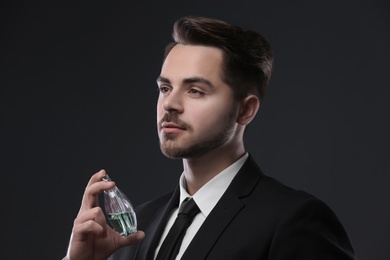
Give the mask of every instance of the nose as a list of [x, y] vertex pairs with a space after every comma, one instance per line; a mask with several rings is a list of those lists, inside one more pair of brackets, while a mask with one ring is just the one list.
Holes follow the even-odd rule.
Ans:
[[163, 108], [166, 112], [175, 112], [179, 113], [183, 112], [183, 101], [179, 91], [177, 91], [174, 89], [173, 89], [168, 93], [170, 94], [160, 96]]

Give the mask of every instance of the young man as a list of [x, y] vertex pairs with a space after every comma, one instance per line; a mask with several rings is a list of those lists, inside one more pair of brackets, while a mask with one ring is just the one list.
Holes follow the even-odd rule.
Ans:
[[[97, 197], [102, 191], [113, 187], [115, 183], [100, 181], [105, 174], [104, 170], [93, 175], [86, 189], [80, 211], [75, 221], [67, 256], [71, 259], [122, 259], [214, 259], [218, 260], [239, 259], [354, 259], [354, 253], [347, 235], [334, 213], [323, 202], [304, 192], [294, 190], [263, 174], [253, 159], [245, 150], [243, 139], [245, 129], [257, 113], [272, 71], [273, 57], [270, 46], [262, 36], [255, 32], [247, 30], [213, 19], [197, 17], [183, 17], [175, 23], [173, 35], [175, 42], [168, 46], [160, 75], [157, 80], [160, 91], [157, 107], [157, 127], [162, 152], [169, 158], [182, 158], [184, 170], [180, 182], [175, 191], [136, 208], [139, 232], [124, 238], [107, 226], [103, 212], [98, 206]], [[169, 233], [178, 215], [179, 208], [187, 198], [192, 198], [199, 210], [192, 219], [183, 239], [179, 242], [175, 252], [168, 258], [161, 255], [167, 250]]]

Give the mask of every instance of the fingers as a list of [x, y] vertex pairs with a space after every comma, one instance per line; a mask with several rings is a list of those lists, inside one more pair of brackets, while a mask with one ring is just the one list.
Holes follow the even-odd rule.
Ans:
[[140, 241], [145, 238], [145, 233], [142, 231], [137, 231], [137, 232], [127, 237], [126, 238], [128, 244], [134, 244]]
[[105, 217], [100, 207], [96, 207], [82, 213], [75, 219], [74, 226], [74, 234], [78, 234], [79, 238], [82, 240], [90, 234], [92, 234], [96, 236], [105, 237], [107, 236], [107, 226]]
[[137, 231], [137, 232], [129, 236], [125, 237], [120, 237], [117, 242], [117, 243], [119, 247], [123, 247], [128, 245], [132, 245], [137, 243], [144, 239], [145, 235], [143, 231]]
[[102, 177], [106, 175], [106, 171], [103, 169], [99, 171], [92, 176], [89, 181], [87, 185], [88, 186], [89, 186], [94, 183], [102, 180]]
[[119, 248], [128, 245], [137, 243], [144, 238], [144, 233], [140, 230], [134, 234], [127, 237], [123, 237], [117, 232], [107, 225], [105, 215], [98, 204], [98, 195], [104, 191], [114, 187], [115, 183], [111, 181], [102, 181], [102, 178], [106, 173], [103, 169], [93, 175], [89, 181], [84, 193], [80, 210], [76, 219], [75, 220], [68, 253], [71, 256], [77, 256], [76, 259], [105, 259]]
[[75, 228], [73, 234], [74, 238], [78, 241], [86, 241], [89, 236], [89, 235], [93, 235], [97, 237], [104, 237], [105, 233], [102, 226], [92, 220], [90, 220], [73, 227]]
[[117, 248], [137, 243], [143, 239], [145, 235], [143, 231], [138, 231], [130, 236], [124, 237], [114, 230], [110, 228], [107, 224], [104, 214], [100, 207], [96, 207], [82, 213], [75, 219], [73, 232], [74, 238], [78, 241], [86, 241], [91, 235], [105, 239], [108, 236], [112, 238], [114, 242], [115, 248]]
[[115, 185], [115, 183], [111, 181], [102, 181], [102, 177], [106, 175], [106, 174], [105, 170], [101, 170], [93, 175], [88, 183], [87, 187], [86, 187], [81, 206], [80, 211], [88, 210], [90, 209], [98, 206], [98, 194], [99, 194], [105, 190], [113, 188]]
[[82, 213], [75, 219], [73, 232], [75, 236], [79, 241], [83, 241], [87, 239], [89, 235], [93, 235], [102, 238], [106, 238], [108, 235], [114, 239], [114, 244], [116, 244], [118, 248], [121, 247], [137, 243], [143, 239], [145, 235], [143, 231], [138, 231], [130, 236], [124, 237], [114, 230], [110, 228], [107, 224], [104, 214], [100, 207], [96, 207]]

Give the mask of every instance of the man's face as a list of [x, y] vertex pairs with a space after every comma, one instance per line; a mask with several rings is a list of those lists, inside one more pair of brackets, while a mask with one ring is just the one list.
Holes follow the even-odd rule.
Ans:
[[193, 45], [184, 45], [178, 44], [171, 50], [162, 67], [161, 74], [157, 80], [160, 91], [157, 107], [157, 118], [159, 139], [162, 152], [169, 158], [196, 158], [226, 143], [232, 135], [236, 126], [237, 108], [233, 98], [232, 89], [221, 80], [222, 51], [218, 48]]

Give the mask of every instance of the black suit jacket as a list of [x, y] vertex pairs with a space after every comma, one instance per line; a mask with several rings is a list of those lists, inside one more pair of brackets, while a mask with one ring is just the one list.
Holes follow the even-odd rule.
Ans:
[[[249, 157], [215, 207], [208, 216], [188, 247], [181, 259], [186, 260], [199, 260], [203, 259], [214, 260], [248, 260], [252, 259], [263, 260], [276, 260], [335, 259], [340, 260], [355, 259], [353, 250], [348, 237], [341, 223], [333, 212], [325, 203], [305, 192], [295, 190], [284, 185], [272, 178], [264, 175], [251, 157]], [[179, 204], [179, 188], [173, 192], [142, 205], [136, 209], [139, 229], [144, 231], [146, 235], [144, 240], [137, 245], [123, 248], [114, 254], [110, 259], [121, 260], [129, 259], [146, 260], [153, 260], [154, 253], [171, 212]]]

